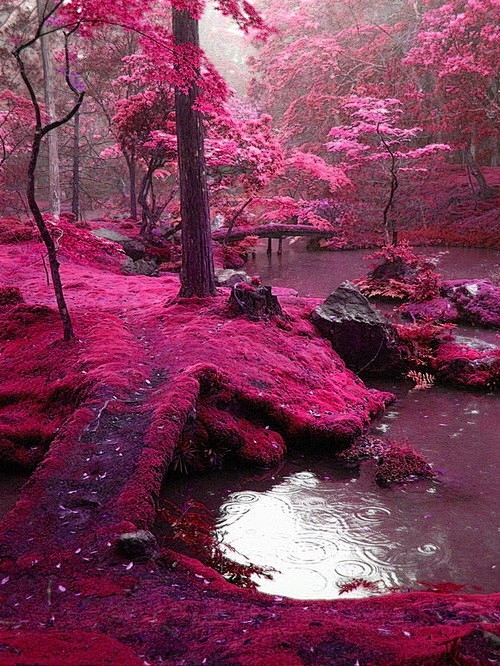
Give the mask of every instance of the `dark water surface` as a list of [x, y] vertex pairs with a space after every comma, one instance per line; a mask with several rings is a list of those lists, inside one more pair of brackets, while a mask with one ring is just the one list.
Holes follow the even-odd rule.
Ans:
[[[311, 252], [306, 250], [303, 241], [289, 245], [284, 242], [284, 250], [281, 257], [274, 252], [270, 257], [266, 253], [266, 249], [262, 244], [257, 250], [256, 257], [247, 262], [245, 270], [251, 275], [260, 275], [266, 284], [296, 289], [303, 297], [326, 297], [342, 282], [360, 277], [368, 272], [374, 260], [364, 259], [375, 250], [361, 250], [330, 252]], [[500, 278], [500, 252], [495, 250], [468, 248], [417, 248], [416, 253], [439, 258], [437, 269], [445, 279]]]
[[[292, 453], [280, 469], [260, 473], [225, 470], [216, 474], [176, 481], [167, 480], [163, 497], [181, 506], [191, 497], [205, 503], [217, 517], [216, 533], [230, 558], [243, 563], [249, 562], [276, 569], [272, 580], [259, 579], [259, 590], [275, 595], [306, 599], [338, 597], [340, 586], [357, 577], [374, 583], [382, 593], [390, 588], [423, 589], [418, 580], [434, 584], [449, 582], [464, 586], [467, 591], [498, 591], [499, 583], [497, 556], [500, 544], [497, 508], [500, 497], [497, 466], [500, 423], [497, 397], [438, 387], [418, 392], [405, 382], [377, 383], [374, 387], [395, 392], [399, 397], [372, 431], [409, 443], [423, 453], [439, 474], [437, 481], [420, 481], [382, 490], [374, 483], [374, 463], [363, 463], [358, 470], [338, 467], [327, 453]], [[366, 272], [365, 252], [310, 253], [297, 246], [269, 259], [262, 248], [247, 268], [250, 274], [260, 274], [267, 284], [295, 288], [302, 296], [325, 297], [345, 279], [352, 279]], [[442, 253], [438, 270], [447, 278], [495, 277], [498, 273], [499, 252], [454, 248], [446, 251], [431, 249], [432, 254]], [[470, 328], [465, 332], [494, 342], [495, 333]], [[345, 596], [360, 596], [372, 593], [362, 588]]]

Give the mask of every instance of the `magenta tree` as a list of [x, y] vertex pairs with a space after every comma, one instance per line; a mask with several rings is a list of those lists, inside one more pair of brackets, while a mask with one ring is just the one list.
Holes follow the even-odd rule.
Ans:
[[380, 99], [372, 97], [351, 96], [349, 101], [342, 107], [351, 123], [333, 127], [328, 135], [332, 140], [326, 144], [328, 150], [337, 155], [347, 173], [356, 174], [361, 177], [358, 181], [358, 186], [366, 187], [367, 178], [379, 186], [382, 199], [382, 221], [387, 243], [397, 244], [398, 232], [395, 215], [393, 210], [401, 178], [410, 174], [426, 171], [429, 158], [449, 149], [445, 144], [422, 144], [420, 137], [422, 130], [418, 127], [405, 128], [400, 123], [402, 114], [401, 103], [398, 99]]

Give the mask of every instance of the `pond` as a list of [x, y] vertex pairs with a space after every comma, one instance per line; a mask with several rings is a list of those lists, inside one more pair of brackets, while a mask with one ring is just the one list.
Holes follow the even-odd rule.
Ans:
[[[331, 455], [315, 453], [308, 455], [293, 452], [281, 468], [259, 474], [226, 469], [217, 474], [167, 481], [162, 496], [180, 506], [190, 497], [202, 502], [217, 516], [217, 533], [229, 557], [238, 562], [256, 564], [276, 569], [272, 579], [259, 578], [259, 589], [270, 594], [304, 599], [338, 597], [342, 585], [355, 578], [371, 581], [382, 592], [392, 588], [407, 589], [419, 588], [417, 581], [463, 585], [470, 591], [493, 591], [498, 589], [497, 557], [499, 541], [497, 510], [499, 498], [496, 463], [497, 430], [493, 425], [497, 416], [498, 403], [494, 396], [466, 394], [438, 387], [423, 391], [412, 390], [409, 385], [386, 384], [383, 388], [397, 392], [398, 400], [374, 428], [374, 432], [409, 442], [425, 455], [439, 474], [436, 481], [421, 481], [383, 489], [374, 483], [374, 463], [363, 463], [359, 469], [347, 469], [335, 464]], [[360, 596], [371, 592], [362, 588], [345, 596]]]
[[[359, 468], [347, 469], [337, 465], [327, 453], [291, 452], [281, 468], [259, 473], [226, 469], [214, 475], [174, 480], [170, 477], [164, 485], [163, 497], [182, 507], [190, 497], [206, 504], [216, 517], [216, 534], [227, 556], [240, 563], [250, 563], [274, 569], [273, 579], [256, 578], [259, 590], [274, 595], [304, 599], [360, 596], [397, 589], [423, 589], [428, 585], [454, 584], [468, 591], [487, 592], [499, 590], [497, 554], [500, 542], [496, 512], [500, 497], [496, 465], [499, 425], [498, 400], [494, 395], [469, 393], [440, 386], [418, 392], [405, 382], [377, 382], [374, 387], [395, 392], [399, 399], [373, 427], [373, 433], [408, 442], [424, 454], [438, 474], [436, 481], [421, 481], [384, 489], [374, 483], [374, 463], [363, 463]], [[299, 247], [268, 258], [262, 249], [246, 270], [262, 275], [266, 284], [295, 288], [304, 296], [326, 296], [346, 278], [351, 279], [366, 271], [365, 252], [309, 253]], [[442, 256], [439, 269], [446, 278], [492, 277], [498, 273], [498, 252], [452, 248]], [[355, 578], [372, 585], [347, 592], [345, 586]], [[470, 332], [492, 341], [496, 334], [471, 328]]]
[[[374, 261], [366, 258], [375, 250], [360, 250], [329, 252], [325, 251], [315, 252], [307, 251], [303, 241], [295, 243], [284, 243], [283, 255], [279, 256], [274, 252], [270, 257], [266, 253], [266, 248], [261, 244], [257, 249], [256, 256], [247, 262], [245, 269], [249, 275], [260, 275], [265, 284], [296, 289], [303, 297], [327, 297], [342, 281], [355, 279], [367, 273]], [[498, 278], [500, 274], [500, 252], [495, 250], [471, 248], [417, 248], [415, 253], [439, 259], [437, 270], [447, 279]]]

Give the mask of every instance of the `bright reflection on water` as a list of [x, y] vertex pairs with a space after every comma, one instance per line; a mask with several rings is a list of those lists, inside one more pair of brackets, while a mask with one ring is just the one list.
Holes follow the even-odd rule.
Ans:
[[[403, 545], [395, 540], [396, 532], [407, 535], [407, 517], [398, 509], [389, 510], [380, 494], [360, 489], [355, 478], [349, 483], [338, 484], [322, 480], [313, 473], [304, 471], [290, 475], [270, 490], [262, 493], [250, 491], [232, 494], [221, 507], [218, 527], [222, 540], [244, 556], [251, 562], [276, 569], [272, 581], [261, 579], [260, 589], [268, 593], [299, 598], [333, 598], [339, 595], [339, 585], [353, 578], [358, 578], [381, 583], [385, 588], [414, 583], [416, 562], [442, 550], [438, 534], [414, 535], [414, 561], [394, 565], [393, 560], [400, 555]], [[245, 562], [245, 557], [234, 557], [241, 562]]]
[[[499, 494], [496, 474], [498, 426], [497, 399], [493, 396], [468, 394], [439, 387], [424, 391], [411, 391], [408, 385], [396, 387], [389, 383], [381, 388], [398, 391], [401, 397], [373, 430], [384, 430], [389, 437], [408, 440], [426, 456], [440, 474], [438, 482], [422, 481], [382, 490], [374, 482], [374, 463], [364, 463], [359, 470], [338, 468], [329, 454], [295, 455], [279, 470], [258, 475], [240, 471], [223, 471], [216, 474], [167, 484], [164, 496], [180, 505], [191, 497], [205, 502], [217, 516], [217, 536], [227, 548], [227, 556], [243, 563], [247, 562], [275, 569], [272, 580], [258, 579], [259, 589], [269, 594], [299, 598], [333, 598], [339, 595], [339, 586], [356, 577], [376, 583], [381, 593], [393, 587], [421, 589], [417, 581], [434, 583], [451, 582], [464, 585], [468, 591], [498, 591], [497, 555], [499, 543], [496, 513]], [[370, 594], [369, 590], [361, 588], [344, 596], [360, 596]]]

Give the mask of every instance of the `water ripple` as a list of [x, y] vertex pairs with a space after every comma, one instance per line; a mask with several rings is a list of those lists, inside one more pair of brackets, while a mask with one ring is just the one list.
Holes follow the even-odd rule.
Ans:
[[356, 578], [371, 579], [375, 579], [377, 572], [377, 568], [372, 563], [365, 560], [358, 559], [354, 560], [343, 560], [337, 563], [334, 569], [335, 573], [339, 576], [346, 579]]
[[299, 563], [303, 562], [308, 564], [319, 563], [331, 558], [337, 552], [338, 548], [334, 542], [324, 538], [309, 536], [304, 536], [287, 543], [288, 550], [280, 556], [284, 562]]
[[258, 501], [261, 495], [261, 493], [253, 491], [243, 491], [239, 492], [233, 493], [230, 496], [230, 503], [237, 503], [244, 504], [253, 503]]
[[364, 507], [354, 512], [354, 517], [363, 522], [379, 522], [385, 519], [386, 517], [391, 516], [391, 512], [388, 508], [379, 506], [372, 506], [368, 507]]

